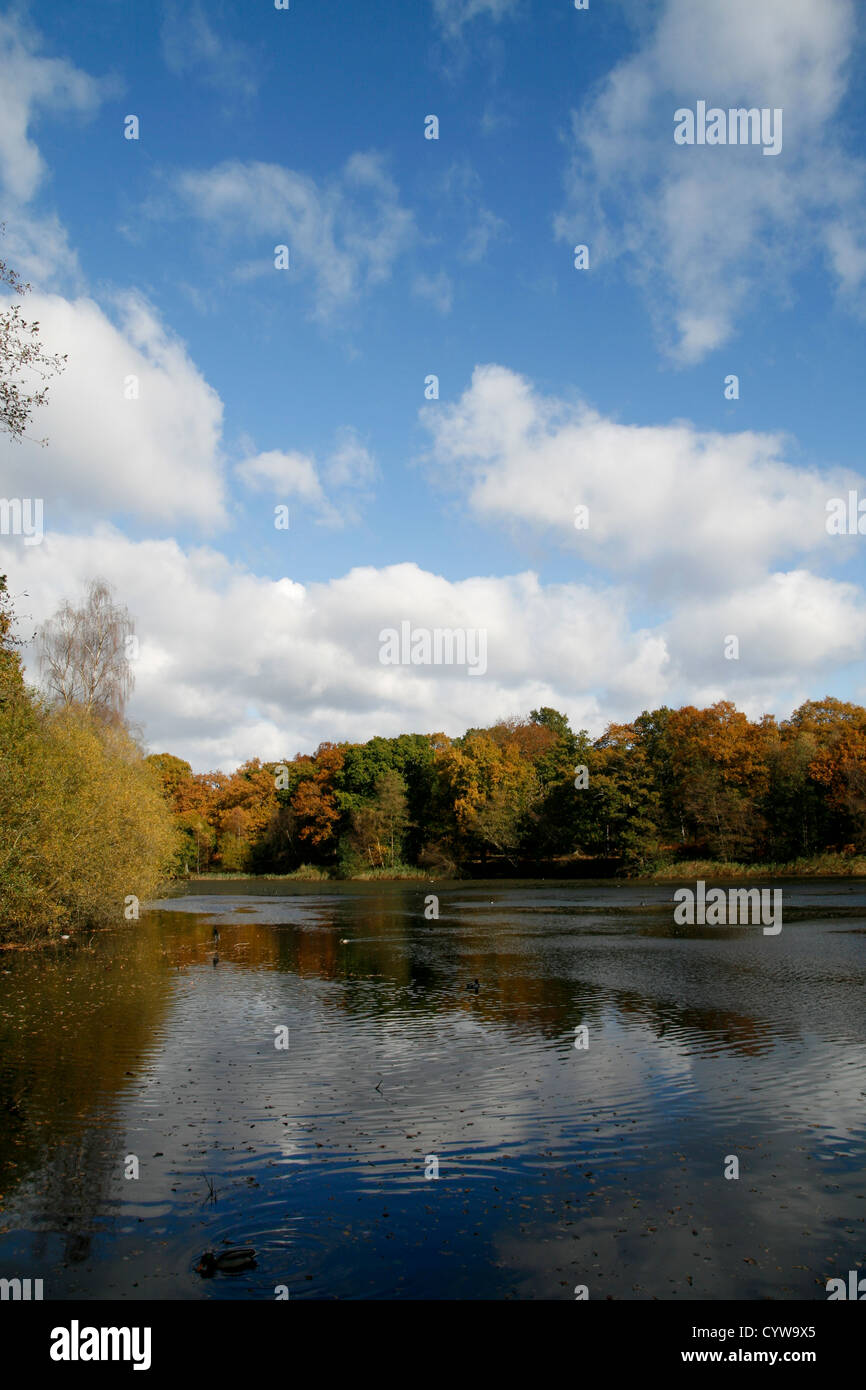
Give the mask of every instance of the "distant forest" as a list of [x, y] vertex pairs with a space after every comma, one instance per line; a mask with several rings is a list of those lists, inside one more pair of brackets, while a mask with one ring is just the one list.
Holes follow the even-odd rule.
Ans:
[[829, 698], [806, 702], [782, 723], [768, 715], [753, 723], [730, 702], [644, 712], [630, 724], [611, 724], [598, 740], [571, 729], [566, 716], [548, 707], [452, 739], [441, 733], [376, 737], [363, 744], [323, 742], [312, 756], [299, 754], [286, 763], [247, 762], [234, 773], [194, 774], [188, 763], [166, 752], [146, 759], [158, 774], [182, 839], [176, 866], [182, 872], [291, 873], [304, 864], [344, 876], [415, 866], [442, 877], [496, 859], [515, 864], [584, 857], [616, 859], [629, 871], [646, 873], [678, 859], [781, 863], [826, 853], [855, 854], [866, 848], [866, 708]]

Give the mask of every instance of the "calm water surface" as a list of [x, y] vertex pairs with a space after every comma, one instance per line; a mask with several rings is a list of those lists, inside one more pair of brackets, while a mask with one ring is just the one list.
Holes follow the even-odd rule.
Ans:
[[[848, 881], [784, 884], [783, 932], [673, 926], [671, 887], [597, 883], [348, 885], [200, 884], [191, 896], [162, 901], [124, 929], [30, 954], [3, 952], [0, 964], [0, 1277], [42, 1277], [46, 1298], [267, 1298], [282, 1284], [293, 1298], [572, 1298], [579, 1283], [596, 1299], [824, 1299], [827, 1278], [866, 1266], [866, 884]], [[257, 1268], [204, 1280], [193, 1271], [200, 1252], [225, 1242], [256, 1246]], [[425, 894], [439, 896], [439, 921], [424, 919]], [[728, 1155], [739, 1158], [739, 1180], [723, 1177]], [[588, 1027], [588, 1050], [573, 1046], [580, 1024]], [[124, 1177], [130, 1155], [139, 1159], [139, 1179]], [[279, 1027], [289, 1028], [288, 1050], [274, 1047]]]

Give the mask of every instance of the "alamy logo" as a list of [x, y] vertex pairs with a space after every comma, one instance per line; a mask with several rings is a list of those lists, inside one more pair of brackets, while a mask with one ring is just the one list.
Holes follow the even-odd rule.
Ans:
[[832, 498], [827, 501], [826, 506], [827, 513], [826, 526], [827, 533], [833, 535], [866, 535], [866, 498], [860, 499], [856, 490], [849, 490], [847, 502], [842, 498]]
[[399, 632], [394, 628], [383, 629], [379, 634], [379, 661], [386, 665], [466, 665], [469, 675], [484, 675], [487, 669], [487, 629], [442, 629], [412, 628], [409, 621], [403, 620]]
[[847, 1289], [843, 1278], [839, 1277], [828, 1279], [826, 1286], [828, 1301], [847, 1300], [866, 1301], [866, 1278], [858, 1278], [858, 1271], [849, 1271]]
[[60, 1326], [52, 1328], [49, 1355], [54, 1361], [133, 1361], [133, 1370], [149, 1370], [151, 1363], [151, 1327], [80, 1327], [78, 1320], [73, 1319], [69, 1328]]
[[26, 1301], [33, 1300], [43, 1300], [43, 1279], [38, 1279], [0, 1278], [0, 1300]]
[[[678, 904], [674, 913], [674, 922], [679, 925], [746, 925], [763, 924], [764, 935], [776, 935], [782, 930], [782, 889], [730, 889], [727, 893], [721, 888], [706, 890], [705, 881], [697, 881], [696, 892], [688, 888], [678, 889], [674, 894], [674, 901]], [[770, 901], [771, 891], [773, 896], [771, 912]]]
[[695, 112], [688, 108], [678, 108], [674, 114], [674, 142], [680, 145], [762, 144], [764, 155], [774, 156], [780, 154], [782, 147], [783, 108], [732, 108], [727, 111], [721, 108], [708, 108], [705, 100], [698, 100]]
[[43, 499], [19, 498], [0, 498], [0, 535], [24, 535], [24, 545], [40, 544], [44, 536], [43, 523]]

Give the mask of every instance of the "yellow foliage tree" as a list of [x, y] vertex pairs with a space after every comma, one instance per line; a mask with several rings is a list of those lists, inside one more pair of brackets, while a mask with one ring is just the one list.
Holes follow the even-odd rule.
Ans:
[[0, 710], [0, 922], [4, 929], [51, 932], [70, 927], [120, 923], [134, 916], [131, 898], [143, 902], [154, 895], [177, 849], [175, 831], [155, 778], [134, 741], [123, 728], [107, 726], [78, 710], [51, 714], [26, 703], [12, 711]]
[[156, 892], [177, 850], [176, 837], [155, 771], [146, 764], [140, 748], [120, 722], [109, 723], [74, 707], [51, 711], [25, 688], [11, 646], [10, 613], [0, 584], [0, 778], [0, 932], [50, 934], [67, 928], [118, 923], [133, 917], [131, 897], [142, 903]]

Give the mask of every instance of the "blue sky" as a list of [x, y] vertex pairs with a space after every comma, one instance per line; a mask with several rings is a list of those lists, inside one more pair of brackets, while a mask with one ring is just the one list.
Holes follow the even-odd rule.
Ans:
[[[29, 305], [47, 347], [71, 358], [34, 430], [51, 442], [0, 447], [0, 494], [45, 499], [45, 540], [0, 535], [0, 560], [26, 617], [37, 623], [100, 572], [134, 612], [141, 644], [132, 712], [150, 745], [184, 754], [199, 768], [311, 750], [320, 739], [463, 727], [553, 703], [592, 731], [658, 704], [731, 698], [755, 716], [828, 693], [864, 699], [863, 536], [827, 536], [826, 501], [861, 485], [864, 278], [863, 51], [856, 7], [847, 0], [659, 0], [654, 4], [591, 0], [589, 10], [529, 0], [423, 0], [411, 5], [170, 3], [138, 8], [93, 0], [84, 10], [33, 5], [0, 10], [0, 214], [7, 226], [3, 253], [35, 286]], [[477, 627], [488, 631], [489, 671], [382, 667], [378, 633], [406, 618], [418, 626]], [[674, 110], [696, 104], [783, 109], [784, 148], [675, 146]], [[575, 244], [590, 246], [590, 269], [574, 269]], [[588, 504], [590, 528], [576, 532], [572, 509]], [[276, 504], [290, 507], [289, 531], [273, 528]], [[274, 246], [289, 246], [290, 269], [274, 269]], [[439, 376], [439, 400], [424, 401], [425, 377]], [[139, 117], [140, 139], [123, 138], [127, 115]], [[739, 400], [723, 395], [729, 373], [739, 376]], [[739, 636], [739, 659], [722, 655], [729, 634]], [[439, 139], [423, 138], [429, 114], [439, 117]], [[124, 399], [128, 375], [139, 378], [139, 399]]]

